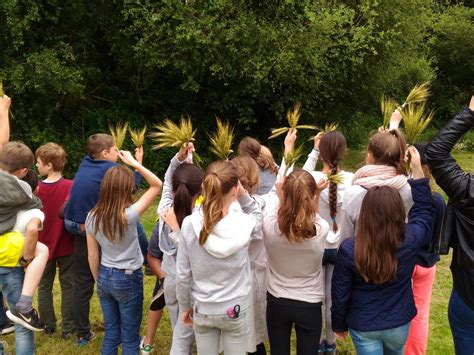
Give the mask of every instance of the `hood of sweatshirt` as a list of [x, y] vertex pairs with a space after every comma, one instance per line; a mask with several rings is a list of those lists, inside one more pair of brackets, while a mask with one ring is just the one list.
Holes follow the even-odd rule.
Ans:
[[[252, 217], [244, 213], [238, 203], [233, 203], [230, 207], [227, 215], [218, 222], [209, 236], [203, 246], [208, 253], [217, 258], [225, 258], [230, 256], [239, 251], [249, 243], [250, 239], [255, 223]], [[192, 214], [191, 223], [196, 236], [198, 239], [203, 225], [203, 217], [202, 210], [200, 207], [197, 212]]]

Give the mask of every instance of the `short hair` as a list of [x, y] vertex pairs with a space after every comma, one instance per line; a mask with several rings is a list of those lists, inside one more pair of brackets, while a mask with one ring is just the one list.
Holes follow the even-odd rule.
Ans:
[[86, 147], [87, 152], [90, 157], [94, 159], [98, 159], [102, 151], [108, 150], [114, 146], [114, 141], [111, 135], [105, 134], [94, 134], [89, 137]]
[[35, 157], [41, 159], [42, 164], [47, 164], [51, 163], [54, 171], [58, 172], [62, 171], [66, 162], [66, 154], [62, 146], [52, 142], [48, 142], [37, 149], [35, 153]]
[[13, 141], [5, 144], [2, 148], [0, 152], [0, 168], [8, 172], [8, 173], [12, 173], [20, 169], [29, 168], [34, 164], [35, 160], [34, 156], [30, 148], [23, 143], [17, 141]]

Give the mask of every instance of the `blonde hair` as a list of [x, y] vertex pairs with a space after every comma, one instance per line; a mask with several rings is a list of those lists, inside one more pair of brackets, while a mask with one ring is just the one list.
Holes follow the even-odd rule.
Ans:
[[372, 154], [375, 165], [386, 165], [395, 167], [398, 174], [405, 174], [405, 165], [404, 158], [406, 147], [406, 141], [402, 132], [397, 129], [394, 130], [378, 132], [370, 139], [367, 150]]
[[63, 170], [66, 160], [66, 154], [63, 148], [59, 145], [55, 143], [49, 142], [37, 148], [35, 153], [35, 157], [41, 159], [42, 164], [47, 164], [51, 163], [54, 171], [56, 172], [60, 172]]
[[278, 212], [278, 225], [280, 230], [290, 243], [300, 243], [307, 239], [313, 238], [316, 233], [315, 226], [315, 218], [317, 211], [317, 202], [314, 198], [319, 192], [315, 181], [311, 174], [306, 171], [298, 169], [293, 171], [286, 179], [283, 185], [283, 197]]
[[257, 164], [251, 157], [245, 156], [238, 156], [231, 160], [231, 162], [235, 167], [238, 177], [238, 178], [242, 185], [248, 192], [250, 194], [255, 194], [258, 190], [260, 183], [260, 179], [259, 168]]
[[231, 190], [232, 188], [237, 186], [239, 181], [236, 170], [231, 162], [225, 161], [218, 161], [209, 165], [204, 176], [203, 183], [203, 201], [202, 205], [203, 215], [203, 225], [199, 237], [199, 245], [204, 245], [209, 235], [217, 224], [223, 217], [223, 213], [224, 199]]

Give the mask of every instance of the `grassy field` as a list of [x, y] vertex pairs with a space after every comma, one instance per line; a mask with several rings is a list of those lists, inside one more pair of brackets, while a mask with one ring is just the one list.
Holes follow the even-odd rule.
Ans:
[[[447, 308], [452, 282], [449, 265], [452, 256], [443, 256], [437, 267], [436, 280], [433, 287], [433, 293], [431, 305], [430, 324], [430, 333], [427, 354], [454, 354], [453, 345], [447, 317]], [[58, 334], [52, 337], [41, 334], [36, 334], [36, 354], [99, 354], [103, 332], [102, 314], [97, 296], [94, 295], [91, 302], [91, 321], [93, 329], [97, 334], [97, 338], [90, 343], [87, 347], [79, 348], [70, 340], [63, 340]], [[170, 349], [171, 333], [169, 318], [166, 312], [155, 338], [156, 354], [168, 354]], [[345, 170], [354, 171], [360, 165], [364, 158], [364, 152], [357, 151], [349, 153], [345, 160]], [[144, 284], [145, 294], [145, 303], [142, 327], [142, 335], [146, 326], [146, 309], [150, 300], [155, 278], [146, 275]], [[470, 172], [474, 172], [474, 155], [470, 152], [455, 153], [456, 158], [463, 169]], [[147, 211], [142, 220], [149, 236], [155, 220], [156, 205]], [[351, 341], [348, 339], [338, 343], [339, 354], [355, 354]], [[59, 319], [60, 303], [59, 299], [60, 289], [56, 280], [54, 294], [58, 296], [55, 298], [56, 311]], [[14, 335], [1, 337], [9, 344], [10, 349], [13, 349]]]

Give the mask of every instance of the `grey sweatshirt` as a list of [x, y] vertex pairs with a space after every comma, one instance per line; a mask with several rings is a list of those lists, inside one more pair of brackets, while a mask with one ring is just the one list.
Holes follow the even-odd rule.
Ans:
[[203, 246], [199, 246], [199, 235], [202, 228], [202, 212], [201, 207], [183, 220], [181, 231], [180, 244], [178, 249], [176, 274], [177, 296], [180, 312], [189, 309], [191, 305], [191, 298], [195, 302], [194, 307], [196, 312], [203, 314], [226, 314], [227, 308], [238, 304], [242, 310], [248, 308], [250, 301], [251, 287], [250, 268], [248, 248], [251, 235], [261, 228], [261, 210], [259, 204], [247, 194], [239, 199], [243, 212], [231, 207], [228, 214], [221, 220], [216, 225]]

